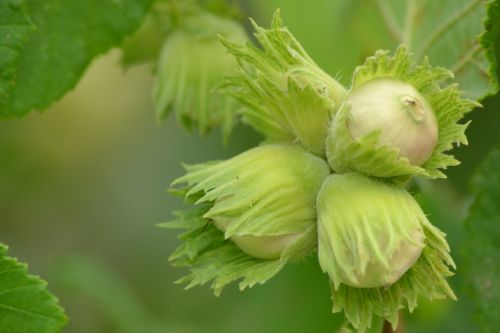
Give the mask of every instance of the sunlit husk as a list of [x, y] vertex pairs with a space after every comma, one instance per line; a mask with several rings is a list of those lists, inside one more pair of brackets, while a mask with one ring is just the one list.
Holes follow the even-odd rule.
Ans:
[[369, 178], [359, 174], [352, 173], [341, 175], [331, 175], [324, 183], [318, 197], [318, 247], [320, 264], [324, 271], [328, 273], [336, 288], [343, 284], [359, 288], [388, 287], [399, 279], [418, 259], [424, 246], [424, 236], [421, 224], [427, 219], [418, 205], [408, 192], [398, 186]]
[[270, 29], [264, 29], [251, 20], [255, 31], [254, 35], [262, 48], [250, 44], [244, 45], [229, 39], [222, 40], [228, 51], [238, 59], [240, 66], [237, 74], [227, 79], [223, 90], [233, 96], [246, 107], [242, 110], [242, 119], [264, 135], [267, 143], [298, 143], [306, 150], [321, 157], [325, 156], [325, 141], [330, 120], [344, 98], [347, 91], [342, 85], [323, 71], [312, 59], [284, 25], [278, 11], [276, 11]]
[[[316, 214], [315, 203], [317, 194], [322, 183], [330, 172], [326, 162], [296, 146], [280, 145], [268, 145], [254, 148], [226, 161], [197, 165], [187, 167], [188, 173], [174, 183], [187, 183], [190, 188], [188, 196], [198, 194], [202, 197], [196, 202], [212, 202], [213, 206], [204, 216], [213, 220], [220, 229], [224, 230], [226, 238], [231, 238], [246, 252], [256, 257], [270, 259], [279, 258], [287, 247], [302, 238], [302, 234], [316, 225]], [[316, 246], [314, 240], [307, 246], [308, 252]]]
[[422, 210], [410, 194], [402, 187], [354, 173], [341, 175], [331, 175], [325, 182], [318, 196], [318, 255], [321, 269], [329, 275], [331, 281], [334, 312], [344, 311], [351, 324], [362, 333], [370, 327], [373, 315], [377, 315], [390, 321], [395, 328], [397, 324], [398, 311], [407, 305], [411, 312], [417, 306], [417, 296], [424, 296], [430, 298], [455, 297], [445, 278], [453, 274], [448, 267], [455, 267], [449, 253], [449, 247], [442, 232], [430, 224]]

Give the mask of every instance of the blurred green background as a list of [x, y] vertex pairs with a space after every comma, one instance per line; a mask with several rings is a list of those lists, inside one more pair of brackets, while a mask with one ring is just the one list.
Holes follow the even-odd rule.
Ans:
[[[141, 65], [122, 70], [120, 50], [115, 50], [94, 61], [76, 88], [45, 112], [31, 114], [24, 119], [0, 123], [0, 205], [2, 213], [2, 232], [0, 241], [10, 245], [12, 255], [30, 264], [30, 271], [49, 281], [49, 289], [59, 297], [71, 320], [64, 332], [75, 333], [194, 332], [207, 333], [336, 332], [344, 319], [330, 313], [331, 303], [327, 277], [321, 273], [314, 257], [288, 267], [264, 286], [257, 286], [242, 293], [234, 286], [227, 288], [220, 298], [214, 297], [207, 286], [187, 291], [172, 283], [185, 273], [168, 265], [167, 256], [179, 243], [174, 232], [158, 229], [155, 224], [171, 219], [171, 211], [182, 207], [182, 202], [165, 191], [171, 181], [183, 173], [179, 162], [193, 163], [230, 157], [256, 144], [260, 138], [250, 128], [241, 126], [236, 129], [227, 147], [223, 147], [219, 133], [215, 132], [204, 139], [181, 130], [172, 116], [161, 126], [156, 125], [152, 103], [153, 65]], [[318, 0], [313, 3], [296, 0], [242, 1], [244, 12], [266, 26], [275, 8], [280, 7], [286, 24], [321, 67], [347, 84], [353, 68], [376, 49], [391, 47], [379, 17], [371, 15], [373, 2], [365, 2], [356, 16], [352, 15], [353, 6], [360, 6], [357, 0], [341, 7], [340, 2]], [[468, 180], [481, 159], [500, 138], [500, 96], [485, 99], [483, 109], [476, 110], [470, 117], [473, 121], [468, 133], [471, 148], [460, 147], [456, 152], [464, 165], [449, 170], [449, 180], [421, 182], [413, 187], [431, 221], [447, 232], [451, 246], [460, 267], [461, 223], [469, 203]], [[405, 316], [404, 324], [408, 332], [475, 332], [470, 303], [461, 285], [459, 268], [457, 277], [451, 279], [460, 301], [423, 302], [412, 317]], [[357, 29], [359, 20], [368, 20], [373, 29]]]

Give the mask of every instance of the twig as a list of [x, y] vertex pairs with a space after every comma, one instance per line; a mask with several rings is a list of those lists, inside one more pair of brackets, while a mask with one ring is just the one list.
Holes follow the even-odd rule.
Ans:
[[409, 48], [407, 49], [411, 49], [411, 48], [413, 33], [414, 26], [416, 14], [416, 4], [414, 0], [408, 0], [407, 3], [405, 19], [405, 24], [403, 36], [403, 43]]
[[391, 36], [396, 42], [401, 43], [403, 39], [403, 37], [401, 33], [401, 29], [390, 6], [386, 0], [376, 0], [376, 4], [380, 13], [389, 32]]

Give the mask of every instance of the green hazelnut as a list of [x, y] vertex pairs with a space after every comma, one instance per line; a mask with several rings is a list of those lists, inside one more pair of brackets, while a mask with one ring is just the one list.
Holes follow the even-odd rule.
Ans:
[[427, 219], [411, 195], [402, 187], [354, 173], [341, 175], [331, 175], [324, 183], [318, 197], [318, 243], [319, 259], [322, 269], [329, 274], [336, 287], [342, 283], [353, 287], [362, 288], [387, 287], [399, 280], [417, 261], [425, 245], [425, 238], [422, 225]]
[[307, 236], [316, 226], [316, 197], [323, 182], [330, 173], [327, 162], [297, 146], [289, 145], [264, 145], [249, 150], [228, 160], [187, 167], [188, 173], [174, 183], [188, 183], [190, 189], [187, 195], [201, 195], [197, 203], [212, 201], [213, 205], [204, 216], [213, 221], [216, 227], [224, 232], [225, 237], [235, 242], [241, 250], [254, 257], [265, 259], [279, 259], [287, 249], [306, 239], [307, 243], [300, 246], [306, 253], [316, 247], [316, 239]]
[[399, 149], [399, 157], [406, 157], [412, 165], [422, 165], [431, 155], [436, 147], [438, 140], [438, 124], [432, 108], [423, 96], [411, 85], [397, 78], [384, 77], [371, 80], [354, 89], [348, 96], [346, 100], [350, 110], [351, 116], [347, 123], [351, 134], [354, 139], [359, 139], [375, 131], [380, 131], [379, 145], [388, 145]]
[[[280, 258], [282, 253], [291, 245], [299, 240], [303, 235], [305, 231], [304, 232], [287, 234], [283, 235], [269, 236], [239, 235], [232, 235], [230, 238], [242, 251], [256, 258], [267, 259], [271, 260]], [[212, 219], [215, 226], [224, 233], [231, 222], [231, 220], [219, 217], [217, 217]]]
[[215, 127], [221, 125], [225, 136], [228, 136], [235, 122], [236, 110], [240, 107], [232, 98], [214, 91], [215, 86], [227, 75], [231, 74], [237, 69], [237, 61], [230, 55], [219, 41], [218, 34], [239, 42], [246, 42], [248, 38], [242, 26], [238, 22], [205, 13], [185, 18], [179, 28], [168, 36], [163, 46], [158, 64], [158, 76], [154, 92], [157, 116], [162, 119], [173, 109], [178, 119], [188, 129], [197, 129], [201, 134], [205, 134]]

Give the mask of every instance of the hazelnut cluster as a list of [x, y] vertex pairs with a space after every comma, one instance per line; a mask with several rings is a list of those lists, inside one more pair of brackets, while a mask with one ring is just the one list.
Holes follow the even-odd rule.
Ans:
[[350, 87], [345, 87], [318, 67], [283, 24], [277, 11], [270, 29], [264, 29], [253, 22], [261, 48], [250, 45], [240, 45], [223, 37], [222, 42], [238, 61], [240, 71], [222, 84], [222, 90], [245, 106], [241, 113], [242, 120], [266, 136], [263, 144], [228, 160], [187, 166], [187, 174], [173, 182], [176, 191], [202, 209], [193, 214], [180, 214], [180, 218], [168, 226], [181, 226], [190, 230], [183, 235], [185, 242], [172, 257], [174, 263], [191, 268], [191, 274], [183, 280], [191, 286], [211, 281], [217, 293], [227, 283], [239, 279], [241, 288], [264, 282], [275, 274], [287, 263], [317, 251], [319, 264], [331, 280], [333, 311], [343, 311], [353, 327], [362, 332], [371, 326], [373, 314], [397, 325], [398, 311], [406, 306], [411, 310], [416, 307], [419, 295], [431, 298], [456, 297], [446, 281], [455, 266], [443, 233], [431, 223], [405, 185], [414, 176], [433, 178], [445, 177], [443, 170], [459, 162], [446, 152], [456, 144], [467, 143], [464, 131], [467, 125], [457, 123], [477, 103], [462, 98], [455, 85], [443, 86], [453, 75], [448, 70], [430, 65], [426, 59], [421, 65], [414, 62], [410, 53], [401, 45], [392, 56], [387, 51], [378, 51], [354, 71]]

